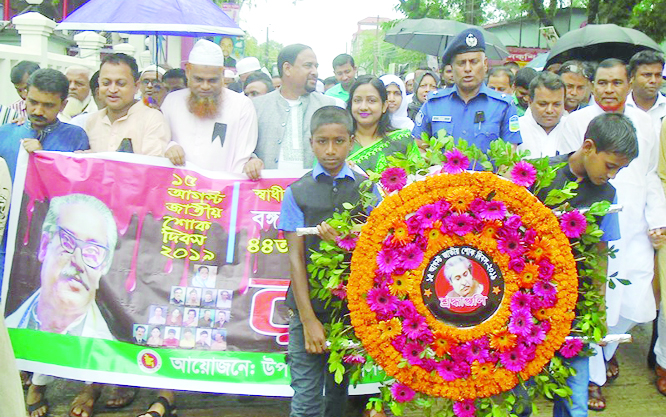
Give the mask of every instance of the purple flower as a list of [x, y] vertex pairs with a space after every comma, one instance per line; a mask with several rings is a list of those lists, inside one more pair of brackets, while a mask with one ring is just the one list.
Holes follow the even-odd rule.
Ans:
[[542, 300], [541, 307], [548, 308], [554, 306], [557, 300], [556, 295], [557, 291], [555, 286], [551, 283], [547, 281], [543, 280], [538, 280], [534, 285], [532, 289], [534, 294], [538, 296]]
[[440, 361], [437, 366], [437, 370], [441, 377], [446, 381], [453, 381], [457, 378], [457, 374], [458, 370], [454, 362], [450, 360], [445, 359]]
[[454, 345], [449, 349], [449, 353], [453, 361], [457, 363], [462, 362], [464, 362], [468, 360], [467, 354], [468, 354], [467, 350], [460, 345]]
[[407, 218], [405, 222], [407, 226], [408, 232], [410, 234], [418, 234], [427, 228], [421, 223], [419, 219], [416, 215], [413, 215], [408, 218]]
[[410, 339], [415, 340], [419, 340], [420, 337], [428, 331], [428, 327], [425, 320], [425, 317], [420, 315], [414, 315], [403, 320], [402, 327], [403, 333]]
[[515, 258], [511, 258], [508, 265], [510, 269], [518, 273], [522, 272], [525, 266], [525, 263], [522, 257], [515, 257]]
[[407, 342], [407, 337], [402, 334], [400, 334], [393, 339], [391, 343], [396, 350], [402, 352]]
[[534, 325], [531, 314], [530, 314], [529, 310], [518, 310], [520, 311], [515, 311], [511, 317], [508, 328], [511, 333], [521, 336], [526, 337], [530, 333], [531, 329]]
[[390, 249], [382, 249], [377, 255], [377, 261], [379, 272], [387, 274], [392, 274], [399, 265], [399, 255], [396, 250]]
[[502, 353], [500, 353], [500, 360], [503, 366], [507, 369], [513, 372], [519, 372], [524, 368], [526, 359], [525, 358], [525, 354], [523, 345], [518, 345], [512, 349]]
[[470, 205], [469, 209], [476, 217], [480, 217], [481, 212], [484, 210], [487, 204], [486, 201], [480, 198], [475, 198]]
[[518, 230], [522, 225], [522, 221], [520, 216], [516, 215], [511, 215], [504, 223], [504, 227], [514, 230]]
[[416, 342], [408, 342], [404, 347], [402, 351], [403, 355], [407, 360], [410, 365], [421, 365], [423, 361], [420, 355], [423, 352], [424, 348], [422, 345]]
[[348, 234], [342, 238], [338, 237], [336, 240], [337, 245], [341, 248], [348, 251], [353, 251], [355, 248], [359, 237], [353, 234]]
[[382, 185], [386, 191], [390, 192], [402, 189], [406, 184], [407, 179], [407, 175], [404, 169], [397, 167], [393, 167], [387, 169], [383, 171], [380, 181]]
[[446, 219], [447, 228], [452, 232], [460, 236], [464, 236], [464, 235], [473, 231], [474, 225], [474, 219], [468, 214], [453, 214]]
[[446, 162], [443, 166], [443, 171], [450, 174], [457, 174], [465, 171], [469, 166], [469, 159], [467, 156], [457, 149], [452, 149], [452, 150], [445, 152]]
[[459, 378], [464, 378], [462, 379], [468, 378], [471, 374], [471, 368], [470, 366], [467, 362], [463, 361], [459, 361], [461, 362], [456, 362], [455, 367], [456, 377]]
[[453, 410], [456, 416], [457, 417], [474, 417], [476, 409], [475, 407], [474, 400], [470, 399], [465, 399], [467, 400], [458, 401], [453, 404]]
[[534, 244], [537, 234], [537, 233], [534, 229], [530, 228], [525, 231], [525, 233], [523, 239], [526, 245], [530, 245]]
[[560, 218], [560, 223], [563, 233], [569, 238], [579, 238], [585, 231], [587, 226], [587, 222], [585, 216], [581, 214], [578, 210], [574, 210], [569, 212], [562, 214]]
[[467, 361], [471, 363], [476, 360], [480, 363], [491, 361], [490, 360], [489, 343], [487, 338], [483, 338], [470, 341], [463, 344], [463, 348], [467, 350]]
[[427, 358], [426, 357], [421, 365], [421, 367], [427, 372], [431, 372], [436, 369], [437, 363], [438, 362], [433, 359]]
[[367, 294], [367, 301], [371, 310], [377, 313], [384, 314], [393, 314], [397, 308], [399, 299], [391, 294], [387, 287], [371, 288]]
[[480, 217], [485, 220], [499, 220], [503, 219], [506, 215], [506, 207], [504, 203], [500, 201], [491, 201], [487, 202], [484, 208], [480, 213]]
[[522, 292], [517, 292], [512, 296], [511, 303], [511, 311], [515, 312], [526, 310], [528, 313], [532, 306], [532, 300], [533, 296]]
[[503, 233], [503, 235], [498, 237], [497, 241], [498, 249], [502, 252], [508, 254], [512, 258], [518, 257], [524, 254], [528, 250], [523, 244], [517, 231], [512, 233]]
[[331, 293], [335, 296], [341, 299], [345, 299], [347, 296], [346, 290], [346, 286], [345, 285], [341, 283], [339, 286], [331, 290]]
[[582, 339], [576, 338], [567, 338], [559, 351], [562, 356], [566, 358], [571, 358], [577, 356], [583, 348], [583, 343]]
[[366, 360], [365, 356], [357, 354], [351, 354], [343, 357], [343, 361], [346, 363], [353, 364], [363, 364], [367, 361]]
[[419, 314], [411, 300], [400, 300], [398, 307], [398, 315], [405, 319], [414, 317], [419, 315]]
[[526, 161], [520, 161], [515, 165], [511, 171], [511, 178], [513, 182], [517, 184], [522, 186], [527, 187], [531, 186], [534, 182], [536, 178], [536, 170], [532, 164]]
[[414, 216], [418, 218], [416, 219], [421, 223], [423, 228], [427, 228], [431, 227], [434, 222], [440, 217], [440, 212], [435, 204], [429, 204], [421, 207], [417, 210]]
[[545, 280], [548, 280], [552, 278], [554, 274], [555, 270], [554, 266], [549, 260], [544, 258], [539, 263], [539, 277]]
[[412, 243], [405, 246], [400, 252], [400, 262], [405, 269], [409, 270], [418, 268], [421, 263], [423, 259], [424, 253], [416, 244]]
[[399, 382], [396, 382], [391, 385], [390, 390], [393, 397], [396, 401], [400, 403], [407, 402], [411, 401], [415, 396], [416, 392], [406, 385]]

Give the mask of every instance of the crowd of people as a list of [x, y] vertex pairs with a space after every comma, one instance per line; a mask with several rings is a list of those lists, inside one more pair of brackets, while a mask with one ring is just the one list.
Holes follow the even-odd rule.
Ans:
[[[509, 62], [489, 68], [482, 32], [469, 28], [454, 38], [441, 58], [441, 68], [419, 67], [409, 74], [360, 75], [352, 56], [342, 53], [331, 62], [335, 78], [319, 80], [316, 52], [304, 44], [288, 45], [279, 52], [275, 77], [263, 70], [256, 58], [248, 57], [233, 62], [237, 72], [230, 71], [229, 52], [209, 40], [196, 41], [184, 70], [149, 66], [140, 72], [135, 59], [122, 53], [107, 54], [96, 73], [85, 67], [71, 67], [64, 73], [24, 61], [12, 68], [11, 79], [21, 99], [0, 107], [0, 154], [7, 166], [0, 166], [1, 191], [11, 190], [20, 147], [31, 153], [40, 150], [71, 152], [126, 152], [164, 157], [179, 167], [188, 162], [208, 170], [243, 173], [253, 180], [261, 178], [263, 169], [294, 170], [313, 169], [286, 190], [279, 225], [287, 235], [292, 276], [286, 303], [290, 310], [288, 360], [293, 385], [292, 416], [324, 415], [334, 417], [343, 416], [347, 395], [346, 380], [337, 385], [325, 364], [326, 337], [323, 325], [330, 319], [328, 309], [308, 293], [307, 254], [322, 239], [333, 239], [337, 233], [324, 221], [347, 202], [357, 199], [365, 171], [380, 171], [387, 166], [387, 157], [397, 152], [418, 157], [423, 148], [422, 135], [437, 136], [442, 130], [487, 152], [492, 141], [501, 138], [532, 157], [550, 157], [552, 164], [567, 163], [558, 175], [557, 186], [575, 180], [583, 192], [573, 204], [581, 208], [606, 198], [623, 206], [623, 212], [603, 218], [604, 240], [620, 250], [607, 267], [632, 284], [606, 290], [608, 333], [624, 334], [637, 324], [655, 321], [654, 354], [650, 359], [657, 376], [657, 390], [666, 396], [666, 320], [661, 309], [657, 320], [660, 292], [653, 292], [655, 250], [658, 258], [656, 270], [666, 275], [666, 249], [660, 249], [666, 238], [666, 129], [662, 129], [666, 100], [661, 91], [664, 55], [649, 49], [638, 53], [627, 63], [611, 57], [601, 62], [570, 61], [551, 65], [541, 72]], [[558, 416], [583, 416], [606, 407], [601, 387], [618, 376], [617, 343], [594, 347], [598, 355], [570, 360], [577, 372], [568, 382], [573, 391], [572, 402], [557, 400], [554, 413]], [[55, 324], [49, 321], [47, 303], [38, 291], [31, 299], [31, 319], [24, 327], [10, 315], [6, 325], [81, 336], [85, 326], [71, 326], [91, 312], [94, 288], [75, 314]], [[31, 417], [48, 415], [46, 388], [54, 377], [33, 373], [24, 402]], [[90, 417], [103, 386], [92, 381], [74, 398], [69, 416]], [[0, 401], [0, 415], [17, 415], [24, 405], [21, 390], [8, 387], [18, 381], [2, 377], [8, 397]], [[141, 417], [170, 416], [175, 411], [175, 391], [160, 390], [159, 398]], [[0, 369], [3, 375], [17, 375], [6, 331], [0, 327]], [[133, 401], [137, 388], [115, 386], [107, 407], [122, 407]], [[177, 342], [173, 334], [150, 333], [142, 326], [138, 340], [156, 347]], [[100, 262], [78, 266], [99, 280], [113, 258], [107, 256]], [[318, 226], [319, 236], [297, 236], [297, 227]], [[162, 308], [152, 311], [151, 324], [164, 324], [168, 319]], [[73, 224], [66, 231], [76, 243], [87, 231]], [[7, 239], [5, 234], [0, 254], [0, 277]], [[7, 200], [0, 221], [6, 221], [9, 193], [0, 196]], [[383, 412], [360, 408], [359, 414], [379, 415]], [[226, 340], [214, 340], [220, 349], [226, 348]], [[105, 242], [118, 238], [102, 232]], [[60, 205], [84, 204], [76, 199]], [[56, 232], [43, 230], [51, 240]]]

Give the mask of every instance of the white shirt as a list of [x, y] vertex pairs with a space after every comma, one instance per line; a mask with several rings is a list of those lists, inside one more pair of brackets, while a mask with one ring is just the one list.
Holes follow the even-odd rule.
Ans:
[[[619, 284], [612, 290], [609, 286], [606, 293], [607, 313], [607, 322], [609, 326], [616, 325], [620, 316], [638, 323], [644, 323], [653, 320], [656, 315], [656, 307], [652, 287], [652, 281], [654, 274], [654, 250], [647, 234], [648, 230], [666, 226], [666, 200], [661, 183], [656, 171], [658, 159], [658, 144], [650, 117], [643, 111], [626, 106], [624, 114], [630, 118], [637, 132], [639, 148], [639, 155], [611, 181], [617, 192], [617, 201], [623, 208], [619, 215], [621, 239], [608, 244], [619, 250], [615, 259], [609, 258], [608, 269], [609, 276], [617, 272], [617, 278], [628, 279], [632, 285]], [[566, 145], [558, 150], [562, 153], [577, 150], [583, 142], [584, 134], [590, 121], [604, 112], [598, 105], [593, 104], [571, 114], [564, 124]]]
[[521, 151], [529, 150], [531, 158], [551, 157], [557, 155], [557, 151], [563, 130], [563, 122], [567, 118], [563, 115], [558, 124], [548, 134], [542, 126], [537, 123], [533, 116], [530, 108], [528, 108], [523, 116], [519, 118], [520, 130], [523, 141], [517, 148]]
[[[652, 118], [654, 131], [658, 140], [661, 129], [663, 119], [666, 115], [666, 97], [662, 94], [658, 92], [656, 102], [646, 113]], [[633, 92], [630, 92], [626, 102], [626, 106], [634, 108], [638, 110], [643, 111], [636, 104], [633, 98]]]
[[[168, 147], [178, 144], [183, 148], [186, 161], [208, 170], [242, 173], [243, 167], [253, 153], [257, 143], [258, 128], [256, 111], [250, 99], [242, 94], [223, 88], [221, 98], [219, 115], [212, 119], [204, 119], [196, 116], [189, 111], [187, 104], [190, 93], [190, 89], [184, 89], [168, 94], [161, 107], [163, 113], [171, 129], [172, 135], [172, 142]], [[226, 124], [226, 132], [223, 138], [218, 135]], [[217, 134], [213, 136], [217, 125]]]

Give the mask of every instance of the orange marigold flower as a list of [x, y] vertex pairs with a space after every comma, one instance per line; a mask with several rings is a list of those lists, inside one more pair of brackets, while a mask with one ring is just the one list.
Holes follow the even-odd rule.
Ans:
[[515, 345], [517, 336], [511, 333], [505, 328], [500, 331], [495, 333], [490, 336], [490, 344], [493, 349], [503, 352], [511, 348]]
[[460, 212], [467, 210], [469, 206], [474, 199], [474, 195], [469, 189], [462, 187], [456, 187], [448, 191], [446, 199], [451, 204], [451, 208]]
[[494, 221], [490, 221], [485, 224], [480, 234], [483, 237], [495, 239], [495, 235], [496, 233], [499, 229], [501, 227], [499, 222]]
[[381, 335], [381, 339], [391, 339], [401, 333], [402, 329], [401, 323], [399, 319], [394, 318], [388, 321], [380, 321], [377, 326], [379, 330]]
[[453, 342], [447, 337], [438, 332], [434, 334], [435, 341], [431, 345], [436, 355], [441, 357], [448, 353], [453, 346]]
[[550, 247], [550, 243], [548, 240], [541, 237], [537, 237], [534, 243], [532, 244], [528, 253], [528, 256], [536, 261], [540, 261], [542, 257], [551, 255]]
[[522, 282], [526, 287], [531, 288], [537, 280], [539, 275], [538, 265], [533, 264], [528, 262], [525, 266], [521, 274], [521, 278]]
[[412, 239], [408, 232], [407, 225], [403, 222], [399, 222], [401, 223], [396, 224], [393, 231], [393, 241], [400, 244], [405, 244], [407, 243]]

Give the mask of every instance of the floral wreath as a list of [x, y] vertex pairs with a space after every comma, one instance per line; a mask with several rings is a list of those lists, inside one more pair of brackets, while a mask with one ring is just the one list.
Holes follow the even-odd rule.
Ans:
[[[438, 397], [441, 415], [493, 415], [500, 404], [507, 412], [515, 412], [517, 400], [510, 390], [535, 375], [536, 394], [570, 396], [565, 379], [573, 373], [561, 360], [580, 354], [584, 340], [574, 334], [597, 340], [604, 334], [603, 313], [591, 312], [598, 293], [585, 286], [579, 300], [579, 272], [601, 281], [591, 268], [598, 260], [590, 249], [601, 236], [595, 217], [606, 214], [609, 203], [596, 203], [585, 215], [563, 204], [555, 214], [525, 188], [532, 186], [534, 194], [551, 183], [559, 166], [550, 167], [547, 158], [527, 162], [506, 143], [494, 141], [487, 156], [460, 140], [455, 148], [451, 137], [424, 139], [430, 148], [423, 160], [410, 160], [401, 154], [388, 159], [393, 163], [380, 174], [370, 173], [370, 181], [381, 184], [388, 194], [365, 221], [361, 229], [349, 213], [353, 205], [346, 205], [347, 212], [336, 214], [328, 222], [343, 232], [335, 244], [322, 241], [321, 252], [313, 253], [310, 268], [312, 292], [344, 313], [343, 300], [347, 300], [354, 332], [341, 315], [329, 327], [330, 367], [340, 381], [344, 372], [351, 372], [353, 381], [376, 364], [392, 379], [382, 390], [382, 398], [372, 400], [376, 408], [387, 402], [395, 415], [400, 415], [405, 405], [434, 411]], [[448, 259], [467, 258], [466, 264], [477, 285], [475, 294], [459, 294], [447, 273]], [[545, 202], [555, 207], [575, 195], [576, 184], [568, 183], [563, 190], [551, 190]], [[500, 171], [512, 181], [490, 172], [467, 172], [471, 159], [485, 168]], [[360, 205], [366, 205], [372, 197], [366, 185]], [[576, 306], [582, 315], [572, 328]], [[350, 273], [345, 254], [353, 251]]]

